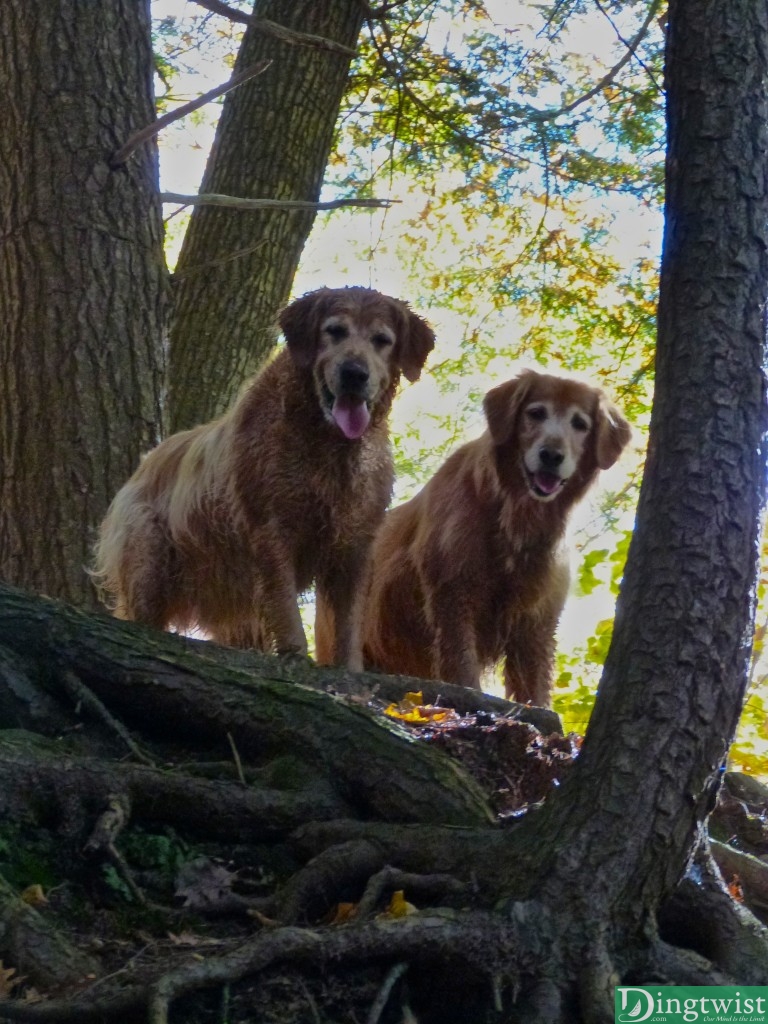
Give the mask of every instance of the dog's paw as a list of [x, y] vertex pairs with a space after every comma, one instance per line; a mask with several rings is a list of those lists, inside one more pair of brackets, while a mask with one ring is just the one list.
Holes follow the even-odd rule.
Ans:
[[277, 656], [286, 667], [292, 667], [301, 668], [314, 667], [315, 663], [306, 651], [293, 650], [278, 651]]

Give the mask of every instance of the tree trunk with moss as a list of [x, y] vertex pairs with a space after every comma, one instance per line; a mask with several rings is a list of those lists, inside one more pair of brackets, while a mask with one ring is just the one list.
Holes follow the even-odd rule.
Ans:
[[[311, 210], [263, 210], [254, 212], [201, 206], [194, 209], [174, 274], [174, 312], [170, 337], [170, 429], [176, 432], [212, 418], [228, 408], [245, 379], [260, 367], [277, 340], [276, 314], [288, 299], [299, 258], [315, 217]], [[247, 27], [234, 71], [244, 70], [266, 60], [273, 62], [265, 72], [227, 95], [200, 191], [249, 198], [318, 201], [331, 148], [334, 130], [352, 56], [319, 47], [278, 40], [251, 24]], [[333, 0], [321, 4], [311, 0], [257, 0], [253, 14], [292, 30], [330, 40], [354, 51], [363, 20], [364, 6], [355, 0]]]
[[0, 86], [4, 100], [3, 130], [0, 134], [0, 381], [0, 576], [8, 581], [80, 604], [94, 604], [94, 593], [85, 572], [95, 531], [112, 496], [160, 434], [161, 339], [165, 274], [155, 146], [146, 144], [122, 168], [110, 168], [110, 156], [131, 134], [154, 119], [149, 2], [86, 4], [65, 0], [40, 4], [9, 0], [0, 6]]

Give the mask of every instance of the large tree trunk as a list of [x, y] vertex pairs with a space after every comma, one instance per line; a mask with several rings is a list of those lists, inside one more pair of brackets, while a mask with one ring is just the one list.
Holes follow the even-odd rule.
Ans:
[[[631, 809], [631, 872], [609, 863], [596, 884], [614, 900], [630, 902], [641, 916], [667, 896], [683, 872], [697, 829], [710, 808], [711, 790], [733, 737], [742, 704], [750, 656], [762, 506], [765, 496], [766, 418], [764, 367], [768, 278], [768, 13], [764, 5], [738, 0], [728, 3], [676, 0], [670, 6], [666, 80], [668, 120], [666, 219], [661, 279], [655, 395], [647, 461], [635, 529], [615, 621], [613, 643], [569, 800], [572, 816], [590, 820], [587, 833], [581, 832], [584, 852], [615, 818], [617, 807]], [[651, 775], [657, 780], [652, 787], [640, 783]], [[579, 796], [590, 793], [588, 809]]]
[[26, 0], [8, 0], [0, 6], [0, 86], [4, 108], [0, 147], [0, 406], [0, 576], [9, 581], [84, 605], [95, 599], [86, 572], [94, 531], [115, 491], [136, 466], [140, 453], [155, 443], [160, 433], [161, 330], [165, 273], [155, 147], [147, 144], [120, 170], [110, 170], [109, 156], [137, 129], [154, 119], [149, 3], [108, 0], [98, 5], [65, 0], [29, 4]]
[[[248, 212], [210, 207], [195, 207], [174, 274], [174, 310], [170, 339], [170, 428], [175, 432], [209, 419], [226, 409], [246, 378], [261, 365], [276, 342], [275, 314], [288, 298], [299, 258], [315, 216], [311, 211], [268, 210]], [[340, 52], [282, 42], [249, 25], [244, 35], [235, 70], [248, 68], [267, 58], [273, 62], [266, 72], [227, 95], [200, 191], [252, 198], [318, 201], [351, 59]], [[354, 50], [363, 20], [364, 6], [355, 0], [257, 0], [253, 13], [293, 30], [326, 38]]]
[[585, 742], [574, 772], [536, 826], [530, 878], [548, 904], [569, 908], [574, 920], [601, 922], [572, 937], [572, 950], [587, 976], [593, 1016], [627, 966], [626, 951], [644, 946], [655, 929], [656, 912], [680, 881], [715, 797], [721, 769], [739, 717], [750, 655], [762, 505], [765, 497], [766, 411], [763, 370], [768, 288], [768, 25], [766, 5], [740, 0], [723, 5], [714, 0], [675, 0], [670, 4], [666, 67], [668, 130], [666, 217], [659, 310], [656, 389], [645, 475], [610, 650]]

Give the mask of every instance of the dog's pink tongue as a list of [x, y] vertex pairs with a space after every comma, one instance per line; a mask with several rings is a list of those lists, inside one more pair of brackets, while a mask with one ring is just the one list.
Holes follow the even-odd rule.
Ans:
[[544, 471], [540, 471], [535, 474], [534, 479], [537, 488], [543, 493], [548, 495], [554, 493], [559, 487], [561, 483], [561, 479], [558, 475]]
[[348, 396], [340, 396], [335, 399], [332, 410], [332, 416], [346, 437], [350, 439], [357, 439], [365, 432], [370, 420], [370, 414], [365, 401]]

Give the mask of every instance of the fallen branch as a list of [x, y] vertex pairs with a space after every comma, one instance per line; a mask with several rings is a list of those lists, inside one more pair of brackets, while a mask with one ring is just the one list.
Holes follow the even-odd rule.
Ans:
[[125, 144], [110, 157], [109, 164], [113, 169], [125, 163], [129, 156], [141, 145], [158, 134], [164, 128], [211, 101], [241, 85], [265, 71], [273, 63], [269, 60], [263, 60], [249, 68], [234, 74], [227, 82], [208, 91], [197, 98], [182, 105], [160, 117], [131, 136]]
[[324, 202], [316, 202], [296, 200], [261, 199], [238, 197], [214, 193], [190, 195], [168, 192], [163, 192], [160, 196], [162, 203], [176, 203], [186, 206], [196, 206], [207, 205], [246, 210], [265, 209], [293, 209], [322, 211], [350, 207], [375, 208], [389, 208], [397, 200], [375, 199], [343, 199]]

